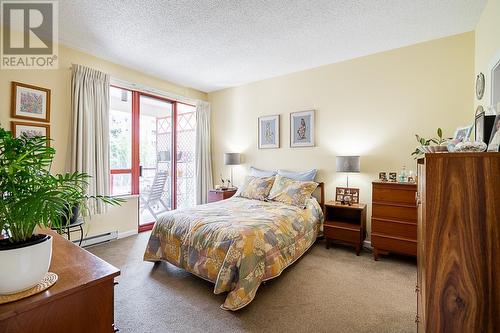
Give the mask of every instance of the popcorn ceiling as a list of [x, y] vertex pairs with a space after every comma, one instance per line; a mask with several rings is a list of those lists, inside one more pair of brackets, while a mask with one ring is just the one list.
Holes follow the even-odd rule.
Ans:
[[123, 0], [65, 0], [59, 2], [59, 35], [63, 44], [111, 61], [178, 84], [208, 92], [366, 55], [473, 30], [485, 5], [486, 0], [273, 0], [201, 0], [197, 1]]

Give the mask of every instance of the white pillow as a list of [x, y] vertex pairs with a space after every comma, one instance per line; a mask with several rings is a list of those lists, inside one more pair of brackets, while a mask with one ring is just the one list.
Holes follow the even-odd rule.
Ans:
[[293, 172], [279, 169], [277, 174], [281, 176], [295, 180], [302, 181], [315, 181], [315, 178], [317, 173], [317, 169], [312, 169], [307, 171], [301, 172]]
[[276, 175], [277, 173], [276, 171], [272, 170], [270, 171], [258, 169], [259, 168], [250, 167], [250, 171], [249, 176], [256, 177], [271, 177]]

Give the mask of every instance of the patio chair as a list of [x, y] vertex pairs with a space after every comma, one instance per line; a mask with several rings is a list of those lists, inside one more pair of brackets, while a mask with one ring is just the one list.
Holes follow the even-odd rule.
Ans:
[[[168, 172], [157, 172], [155, 176], [152, 184], [149, 190], [149, 193], [140, 195], [140, 200], [141, 204], [140, 211], [141, 215], [146, 208], [151, 213], [156, 220], [158, 220], [157, 214], [170, 210], [162, 197], [164, 190], [165, 185], [168, 178]], [[160, 203], [165, 209], [155, 212], [154, 207]]]

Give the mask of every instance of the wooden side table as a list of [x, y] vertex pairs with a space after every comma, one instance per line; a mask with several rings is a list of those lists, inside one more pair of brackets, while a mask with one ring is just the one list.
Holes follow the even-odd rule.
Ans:
[[359, 256], [366, 233], [366, 204], [353, 204], [350, 206], [341, 204], [338, 202], [330, 201], [325, 204], [325, 211], [324, 234], [326, 241], [326, 247], [329, 248], [332, 241], [339, 241], [354, 246], [356, 250], [356, 255]]
[[236, 193], [237, 189], [235, 187], [234, 189], [222, 190], [211, 189], [208, 193], [208, 203], [215, 202], [227, 199], [231, 197]]

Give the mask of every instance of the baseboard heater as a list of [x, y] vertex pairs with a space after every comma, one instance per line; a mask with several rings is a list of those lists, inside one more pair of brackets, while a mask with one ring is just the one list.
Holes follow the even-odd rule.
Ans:
[[[110, 232], [109, 232], [98, 235], [87, 237], [84, 238], [82, 242], [82, 247], [87, 247], [108, 242], [112, 240], [116, 240], [118, 237], [118, 231], [112, 231]], [[78, 244], [79, 240], [73, 239], [72, 242]]]

